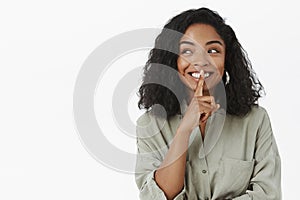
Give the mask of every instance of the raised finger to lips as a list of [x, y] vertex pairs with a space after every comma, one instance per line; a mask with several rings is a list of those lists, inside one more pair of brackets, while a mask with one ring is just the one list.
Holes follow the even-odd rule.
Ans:
[[200, 72], [200, 76], [195, 92], [195, 94], [193, 95], [198, 96], [203, 96], [203, 92], [204, 78], [204, 72], [202, 69]]

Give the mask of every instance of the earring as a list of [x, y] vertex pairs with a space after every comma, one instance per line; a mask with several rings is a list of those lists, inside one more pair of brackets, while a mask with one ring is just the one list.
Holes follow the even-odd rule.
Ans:
[[229, 84], [230, 78], [229, 74], [226, 70], [225, 72], [226, 76], [226, 80], [225, 85]]

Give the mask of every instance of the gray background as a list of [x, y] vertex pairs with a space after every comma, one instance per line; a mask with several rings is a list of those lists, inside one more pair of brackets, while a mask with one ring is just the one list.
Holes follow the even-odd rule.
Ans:
[[[108, 1], [104, 4], [99, 1], [19, 1], [0, 2], [0, 54], [1, 122], [0, 131], [0, 199], [101, 199], [105, 197], [112, 199], [138, 199], [138, 194], [133, 175], [117, 172], [100, 164], [84, 148], [76, 131], [72, 107], [74, 85], [81, 66], [90, 53], [102, 43], [110, 38], [123, 32], [141, 28], [161, 28], [169, 18], [186, 9], [206, 6], [219, 12], [235, 30], [240, 41], [248, 53], [254, 68], [266, 89], [267, 95], [259, 103], [266, 108], [270, 116], [274, 132], [282, 159], [282, 185], [284, 199], [294, 199], [297, 195], [300, 162], [298, 158], [299, 142], [298, 114], [300, 110], [298, 104], [299, 60], [300, 32], [297, 21], [300, 17], [296, 1], [258, 0], [243, 2], [230, 0], [226, 1], [220, 0], [209, 1], [189, 0], [174, 3], [174, 1]], [[95, 110], [98, 121], [104, 124], [105, 135], [112, 144], [127, 152], [135, 153], [135, 140], [120, 131], [111, 114], [111, 92], [123, 76], [132, 69], [142, 65], [146, 58], [146, 50], [131, 53], [115, 61], [99, 83], [95, 96]], [[141, 113], [135, 106], [137, 100], [132, 90], [132, 96], [129, 100], [128, 109], [133, 125], [136, 119]]]

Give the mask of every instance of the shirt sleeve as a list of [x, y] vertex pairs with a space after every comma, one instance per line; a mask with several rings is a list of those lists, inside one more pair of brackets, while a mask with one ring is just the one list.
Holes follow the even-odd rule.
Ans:
[[[139, 196], [141, 200], [154, 200], [152, 199], [161, 200], [167, 200], [167, 199], [164, 193], [157, 184], [154, 178], [155, 171], [161, 164], [163, 159], [160, 152], [164, 150], [159, 151], [153, 148], [155, 145], [155, 141], [151, 140], [151, 138], [145, 139], [138, 137], [141, 135], [145, 136], [148, 133], [140, 133], [140, 131], [147, 131], [147, 129], [139, 129], [138, 127], [136, 128], [137, 134], [137, 155], [136, 164], [135, 177], [136, 183], [139, 189]], [[186, 199], [186, 194], [185, 196], [186, 191], [185, 186], [186, 184], [184, 182], [184, 187], [182, 191], [173, 199], [176, 200], [182, 200]]]
[[273, 135], [270, 120], [266, 111], [263, 109], [264, 113], [261, 119], [261, 123], [258, 130], [255, 148], [255, 156], [254, 154], [255, 164], [253, 173], [247, 192], [241, 196], [234, 198], [234, 200], [281, 200], [281, 160], [278, 151], [274, 136]]

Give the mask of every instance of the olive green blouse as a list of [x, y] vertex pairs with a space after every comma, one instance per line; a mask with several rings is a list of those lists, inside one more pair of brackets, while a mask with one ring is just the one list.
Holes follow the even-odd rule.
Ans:
[[[254, 106], [248, 114], [244, 117], [239, 117], [227, 114], [223, 109], [220, 109], [208, 118], [205, 130], [205, 137], [203, 142], [199, 127], [195, 129], [190, 136], [189, 147], [187, 156], [184, 189], [173, 199], [180, 200], [184, 199], [195, 200], [222, 200], [226, 199], [243, 200], [281, 200], [281, 163], [280, 158], [268, 115], [265, 109], [259, 106]], [[138, 151], [136, 167], [136, 182], [140, 192], [140, 199], [145, 200], [155, 200], [166, 199], [163, 191], [159, 188], [154, 179], [154, 172], [162, 163], [182, 118], [182, 115], [175, 115], [168, 120], [154, 116], [150, 112], [146, 112], [137, 121], [137, 147]]]

